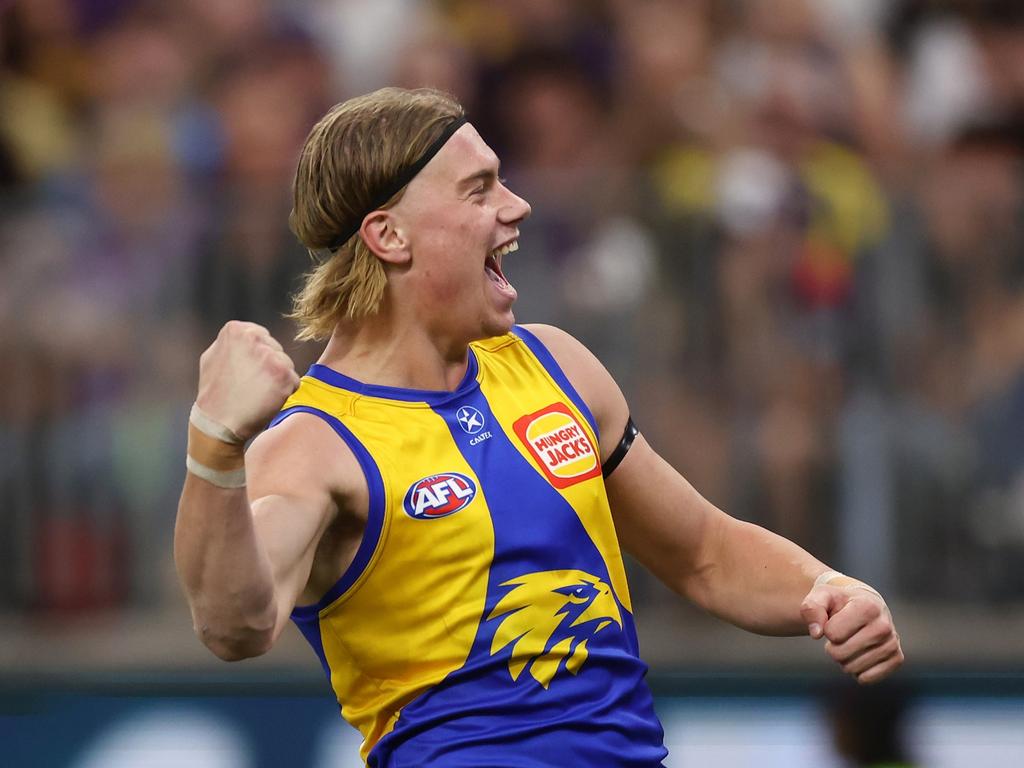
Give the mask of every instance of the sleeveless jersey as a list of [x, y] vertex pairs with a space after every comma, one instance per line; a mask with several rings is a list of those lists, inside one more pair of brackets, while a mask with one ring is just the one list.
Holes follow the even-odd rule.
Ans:
[[316, 651], [347, 721], [364, 735], [361, 757], [373, 768], [444, 766], [483, 768], [659, 766], [666, 753], [638, 648], [625, 574], [602, 478], [596, 422], [546, 348], [527, 330], [517, 326], [511, 334], [471, 344], [466, 376], [454, 392], [424, 391], [363, 384], [321, 365], [313, 365], [273, 424], [301, 411], [324, 419], [355, 454], [369, 487], [369, 519], [352, 564], [318, 604], [296, 607], [291, 617]]

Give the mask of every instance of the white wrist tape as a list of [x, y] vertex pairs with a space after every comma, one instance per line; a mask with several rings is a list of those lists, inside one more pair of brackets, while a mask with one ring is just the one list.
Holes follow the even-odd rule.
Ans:
[[816, 587], [829, 583], [833, 578], [846, 577], [843, 573], [833, 570], [829, 570], [820, 574], [815, 580], [813, 586]]
[[243, 445], [246, 441], [229, 428], [211, 418], [199, 408], [198, 404], [194, 403], [190, 412], [189, 422], [201, 432], [207, 436], [225, 443], [236, 445]]
[[245, 467], [229, 471], [213, 469], [197, 461], [190, 456], [186, 454], [186, 468], [192, 474], [218, 487], [228, 489], [235, 489], [245, 487], [246, 483]]
[[[837, 571], [832, 570], [821, 573], [814, 581], [814, 588], [829, 583], [834, 579], [839, 578], [853, 578]], [[861, 582], [855, 584], [839, 585], [843, 587], [863, 589], [870, 592], [883, 599], [881, 595], [877, 590], [870, 586]]]

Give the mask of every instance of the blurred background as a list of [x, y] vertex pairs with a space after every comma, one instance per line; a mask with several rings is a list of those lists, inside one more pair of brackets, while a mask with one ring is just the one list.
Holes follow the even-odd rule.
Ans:
[[227, 666], [200, 647], [173, 572], [171, 540], [199, 354], [228, 318], [267, 324], [304, 371], [320, 349], [291, 342], [296, 329], [281, 317], [310, 260], [286, 228], [296, 153], [313, 122], [332, 104], [381, 85], [434, 86], [454, 93], [503, 162], [503, 175], [535, 210], [505, 271], [519, 289], [518, 320], [559, 324], [589, 344], [620, 382], [647, 439], [712, 501], [736, 516], [765, 525], [883, 590], [892, 604], [909, 662], [895, 685], [857, 691], [809, 639], [759, 639], [703, 616], [632, 566], [632, 587], [641, 640], [675, 765], [870, 765], [1003, 766], [1024, 764], [1024, 5], [1013, 0], [0, 0], [0, 734], [12, 766], [356, 766], [355, 734], [341, 721], [314, 656], [293, 629], [266, 658]]

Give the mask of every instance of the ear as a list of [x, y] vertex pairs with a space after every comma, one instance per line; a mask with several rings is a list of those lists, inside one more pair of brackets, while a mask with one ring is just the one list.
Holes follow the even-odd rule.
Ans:
[[384, 262], [398, 265], [406, 263], [411, 257], [408, 247], [408, 242], [395, 216], [389, 210], [376, 210], [364, 217], [359, 233], [369, 249]]

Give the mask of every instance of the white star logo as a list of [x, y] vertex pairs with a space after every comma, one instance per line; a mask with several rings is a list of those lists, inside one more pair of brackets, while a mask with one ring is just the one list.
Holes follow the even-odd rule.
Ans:
[[474, 434], [480, 431], [484, 425], [484, 418], [481, 412], [472, 406], [462, 406], [457, 413], [457, 420], [464, 431], [468, 434]]

